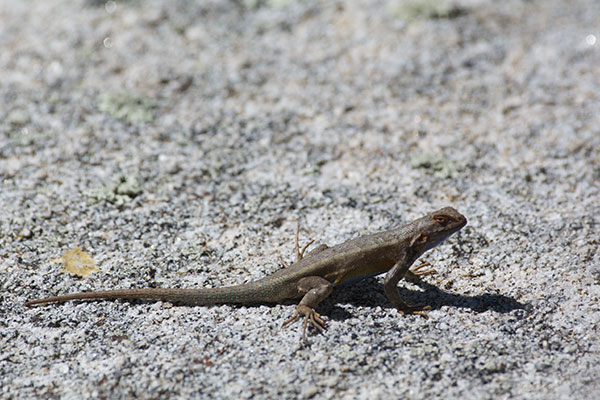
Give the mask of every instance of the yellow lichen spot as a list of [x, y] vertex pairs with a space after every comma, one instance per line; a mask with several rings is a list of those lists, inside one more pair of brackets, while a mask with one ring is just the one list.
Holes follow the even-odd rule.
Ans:
[[74, 249], [65, 251], [65, 252], [61, 258], [52, 260], [54, 262], [64, 263], [64, 267], [61, 272], [64, 273], [70, 272], [80, 276], [86, 276], [99, 271], [99, 270], [96, 266], [96, 261], [92, 259], [90, 255], [77, 246]]

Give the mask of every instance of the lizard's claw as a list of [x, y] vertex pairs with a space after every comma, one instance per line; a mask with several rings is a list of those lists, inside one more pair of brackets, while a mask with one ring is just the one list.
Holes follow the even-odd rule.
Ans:
[[401, 307], [397, 307], [398, 311], [403, 315], [417, 315], [427, 319], [428, 315], [424, 311], [428, 310], [432, 310], [430, 306], [414, 306], [406, 304]]
[[312, 308], [305, 305], [298, 305], [296, 311], [292, 317], [283, 323], [283, 327], [287, 326], [296, 320], [297, 320], [302, 314], [305, 318], [303, 325], [303, 341], [306, 342], [306, 333], [309, 322], [322, 333], [325, 329], [324, 322], [319, 313], [318, 313]]
[[422, 270], [426, 267], [431, 267], [431, 263], [424, 263], [412, 269], [407, 271], [405, 275], [405, 279], [414, 282], [420, 281], [422, 277], [432, 275], [438, 272], [434, 269], [428, 269]]

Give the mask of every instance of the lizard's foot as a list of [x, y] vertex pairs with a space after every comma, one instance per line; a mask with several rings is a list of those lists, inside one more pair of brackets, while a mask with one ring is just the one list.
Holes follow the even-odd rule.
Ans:
[[427, 319], [428, 315], [424, 311], [428, 310], [432, 310], [430, 306], [416, 306], [405, 304], [396, 307], [399, 312], [403, 315], [417, 315]]
[[426, 267], [431, 267], [431, 263], [424, 263], [406, 272], [404, 278], [409, 281], [415, 282], [419, 282], [422, 277], [435, 274], [438, 272], [434, 269], [428, 269], [422, 270]]
[[[299, 247], [299, 222], [298, 222], [296, 231], [295, 240], [295, 250], [296, 258], [294, 263], [295, 263], [301, 260], [304, 256], [304, 254], [307, 249], [310, 245], [314, 243], [314, 240], [310, 240], [301, 250]], [[278, 258], [280, 262], [284, 267], [285, 268], [289, 268], [290, 266], [285, 262], [281, 256], [282, 255], [278, 255]]]
[[285, 268], [289, 268], [289, 265], [285, 262], [281, 256], [281, 255], [278, 254], [278, 258], [280, 262], [284, 267]]
[[299, 223], [298, 221], [297, 226], [295, 238], [295, 244], [296, 262], [300, 261], [303, 257], [306, 250], [313, 242], [314, 244], [314, 240], [310, 240], [300, 251], [299, 246]]
[[312, 308], [305, 305], [298, 305], [295, 314], [291, 318], [284, 322], [282, 326], [285, 327], [297, 320], [302, 314], [305, 318], [303, 325], [303, 341], [306, 342], [306, 333], [307, 327], [309, 322], [322, 333], [325, 329], [324, 322], [319, 313], [318, 313]]

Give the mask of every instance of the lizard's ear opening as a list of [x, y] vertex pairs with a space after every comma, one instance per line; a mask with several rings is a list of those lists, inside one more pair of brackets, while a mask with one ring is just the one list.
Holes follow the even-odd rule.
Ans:
[[412, 240], [411, 245], [412, 246], [416, 244], [422, 245], [427, 243], [428, 239], [427, 235], [419, 234]]

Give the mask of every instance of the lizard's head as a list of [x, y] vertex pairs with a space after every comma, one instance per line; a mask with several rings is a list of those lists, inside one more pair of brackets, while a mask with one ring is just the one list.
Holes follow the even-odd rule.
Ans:
[[451, 207], [446, 207], [429, 214], [415, 221], [416, 232], [418, 232], [410, 245], [415, 245], [421, 248], [421, 254], [433, 248], [442, 242], [451, 235], [464, 227], [467, 223], [467, 219], [455, 209]]

